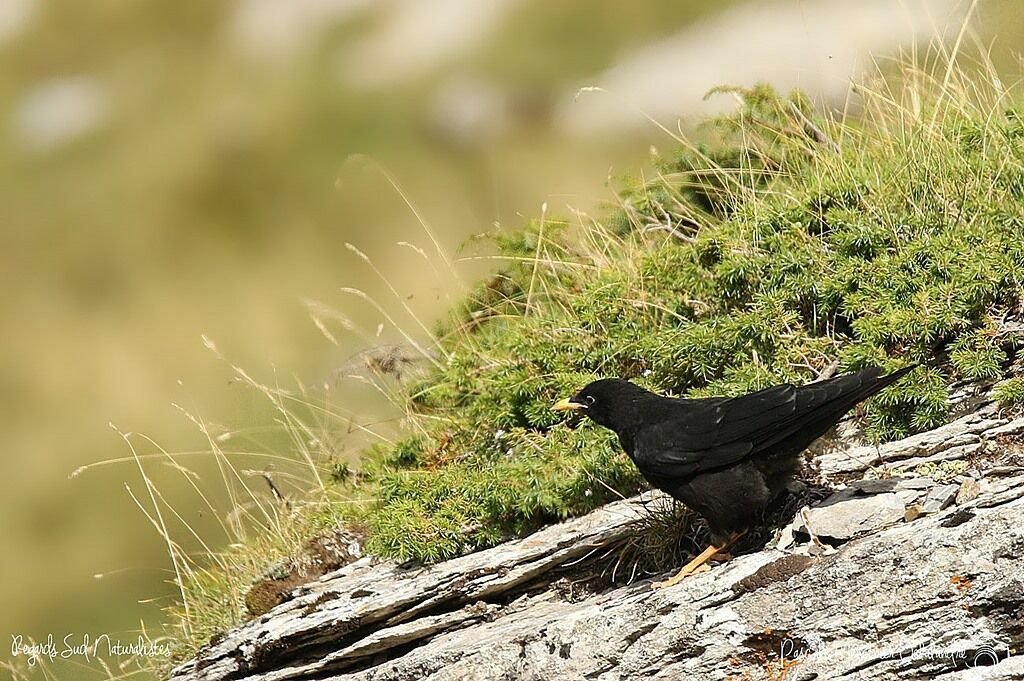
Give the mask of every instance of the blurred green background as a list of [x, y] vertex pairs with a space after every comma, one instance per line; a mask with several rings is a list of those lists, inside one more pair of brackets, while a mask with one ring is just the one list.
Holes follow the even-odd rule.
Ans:
[[[131, 461], [69, 474], [80, 466], [130, 454], [122, 438], [107, 425], [143, 433], [174, 452], [203, 449], [205, 440], [175, 404], [270, 450], [285, 451], [266, 401], [232, 381], [233, 371], [199, 340], [205, 333], [231, 362], [268, 382], [323, 384], [367, 345], [401, 340], [377, 310], [339, 289], [358, 286], [400, 316], [403, 302], [428, 321], [442, 313], [459, 280], [433, 255], [429, 263], [402, 240], [433, 253], [430, 237], [381, 169], [391, 175], [451, 255], [472, 235], [549, 211], [568, 216], [576, 208], [598, 215], [612, 176], [643, 171], [652, 146], [670, 148], [673, 140], [648, 119], [685, 130], [700, 116], [732, 106], [728, 96], [702, 101], [703, 92], [716, 84], [802, 86], [824, 106], [842, 110], [850, 78], [871, 64], [867, 54], [888, 55], [941, 34], [953, 41], [972, 3], [951, 0], [607, 2], [507, 0], [0, 0], [0, 453], [0, 516], [6, 557], [0, 562], [0, 634], [39, 638], [73, 632], [125, 634], [155, 623], [174, 594], [164, 542], [128, 496], [146, 492]], [[988, 45], [1006, 73], [1018, 73], [1015, 52], [1024, 34], [1024, 2], [987, 0], [976, 6], [967, 40]], [[161, 491], [216, 546], [217, 525], [189, 501], [186, 476], [156, 461], [148, 470]], [[325, 338], [308, 313], [326, 307], [341, 309], [361, 330]], [[340, 399], [383, 414], [366, 392], [345, 384]], [[399, 292], [395, 298], [346, 242], [364, 250]], [[216, 468], [201, 456], [185, 457], [200, 478]], [[460, 274], [470, 277], [487, 264], [468, 262]], [[289, 492], [303, 481], [282, 477]]]

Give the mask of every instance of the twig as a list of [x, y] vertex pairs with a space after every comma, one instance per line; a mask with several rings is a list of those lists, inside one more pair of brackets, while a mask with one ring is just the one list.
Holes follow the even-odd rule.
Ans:
[[826, 146], [836, 153], [841, 153], [841, 147], [833, 140], [820, 128], [813, 123], [799, 108], [794, 102], [789, 102], [789, 108], [791, 112], [800, 122], [806, 135], [815, 141]]
[[822, 381], [832, 378], [838, 371], [840, 364], [838, 358], [831, 363], [818, 375], [817, 380]]
[[292, 506], [290, 501], [285, 496], [278, 488], [274, 482], [269, 472], [263, 471], [261, 475], [268, 485], [274, 497], [285, 506], [288, 511], [292, 511]]

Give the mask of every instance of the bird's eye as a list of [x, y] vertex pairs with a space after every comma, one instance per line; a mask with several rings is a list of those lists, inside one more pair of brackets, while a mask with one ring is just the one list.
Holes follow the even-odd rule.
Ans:
[[588, 406], [592, 406], [595, 402], [596, 401], [594, 397], [589, 395], [585, 397], [585, 401]]

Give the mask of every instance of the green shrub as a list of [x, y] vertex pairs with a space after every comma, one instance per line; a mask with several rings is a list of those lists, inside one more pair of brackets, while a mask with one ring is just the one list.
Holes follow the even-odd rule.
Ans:
[[993, 390], [993, 396], [1002, 408], [1007, 409], [1019, 409], [1024, 406], [1024, 377], [1014, 377], [998, 383]]
[[747, 105], [735, 116], [714, 121], [715, 146], [685, 147], [663, 161], [657, 182], [628, 184], [610, 227], [533, 222], [520, 232], [494, 234], [494, 248], [512, 263], [469, 297], [443, 328], [443, 350], [452, 359], [410, 389], [409, 402], [422, 427], [376, 465], [381, 494], [367, 513], [371, 550], [388, 556], [434, 560], [473, 550], [640, 489], [642, 483], [607, 431], [586, 423], [570, 427], [549, 406], [597, 377], [620, 376], [677, 396], [735, 395], [782, 381], [806, 382], [837, 358], [843, 371], [879, 364], [891, 370], [914, 360], [928, 365], [875, 399], [867, 412], [868, 434], [882, 441], [941, 424], [946, 418], [946, 383], [953, 378], [999, 379], [1011, 349], [994, 330], [994, 319], [1020, 304], [1024, 257], [1024, 204], [1020, 200], [1024, 159], [1020, 119], [1012, 109], [981, 114], [937, 96], [917, 116], [885, 102], [859, 125], [810, 124], [841, 140], [841, 147], [807, 134], [809, 112], [799, 95], [786, 99], [763, 86], [743, 93]]

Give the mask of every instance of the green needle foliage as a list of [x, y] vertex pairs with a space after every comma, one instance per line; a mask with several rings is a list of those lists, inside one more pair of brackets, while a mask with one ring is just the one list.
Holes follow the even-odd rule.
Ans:
[[922, 84], [918, 74], [905, 92], [867, 92], [863, 119], [845, 124], [812, 121], [812, 110], [798, 94], [785, 99], [766, 87], [739, 92], [745, 104], [739, 114], [709, 123], [712, 140], [703, 146], [686, 145], [660, 162], [658, 179], [628, 187], [612, 220], [604, 225], [533, 222], [519, 232], [494, 234], [493, 243], [507, 265], [470, 295], [441, 331], [445, 365], [412, 385], [407, 397], [417, 431], [397, 447], [371, 456], [365, 474], [380, 490], [366, 517], [369, 551], [392, 557], [437, 560], [477, 549], [641, 489], [642, 481], [608, 432], [587, 422], [573, 428], [549, 407], [597, 377], [626, 377], [657, 391], [689, 396], [734, 395], [783, 381], [808, 382], [836, 359], [842, 372], [879, 364], [891, 370], [914, 361], [928, 364], [873, 401], [867, 413], [868, 434], [882, 441], [937, 426], [945, 420], [949, 380], [1002, 378], [1013, 343], [996, 331], [997, 319], [1020, 309], [1024, 271], [1024, 124], [1016, 108], [989, 103], [949, 82]]
[[993, 390], [993, 396], [1002, 408], [1014, 412], [1019, 413], [1024, 406], [1024, 377], [1014, 377], [998, 383]]

